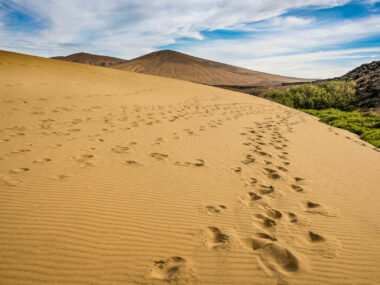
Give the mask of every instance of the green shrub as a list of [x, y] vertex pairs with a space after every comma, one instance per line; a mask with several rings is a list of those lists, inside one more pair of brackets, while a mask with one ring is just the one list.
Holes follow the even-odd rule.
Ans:
[[353, 110], [356, 102], [355, 91], [355, 82], [331, 81], [327, 81], [314, 84], [305, 84], [294, 87], [286, 91], [275, 91], [264, 94], [264, 98], [268, 99], [290, 107], [296, 108], [313, 115], [319, 117], [321, 121], [332, 126], [344, 129], [359, 135], [361, 139], [370, 143], [376, 147], [380, 147], [380, 115], [370, 114], [371, 113], [348, 112]]
[[324, 110], [301, 110], [307, 113], [311, 114], [320, 118], [320, 122], [321, 121], [332, 126], [344, 129], [359, 135], [361, 139], [379, 148], [380, 146], [380, 115], [371, 114], [367, 113], [351, 112], [347, 112], [334, 109], [326, 109]]
[[266, 98], [290, 107], [308, 109], [315, 109], [320, 110], [330, 108], [334, 108], [342, 110], [348, 110], [356, 102], [355, 91], [355, 82], [335, 81], [327, 81], [325, 82], [320, 82], [316, 84], [305, 84], [294, 87], [286, 91], [275, 91], [264, 94], [264, 98]]

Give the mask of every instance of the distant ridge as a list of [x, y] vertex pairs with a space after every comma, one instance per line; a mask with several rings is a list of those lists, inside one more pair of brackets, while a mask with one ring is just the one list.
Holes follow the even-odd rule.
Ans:
[[125, 60], [118, 58], [91, 54], [82, 52], [66, 56], [58, 56], [52, 58], [56, 59], [108, 67], [117, 69], [178, 79], [203, 84], [217, 86], [272, 86], [279, 85], [286, 83], [307, 82], [312, 80], [287, 77], [255, 71], [218, 62], [207, 60], [171, 50], [163, 50], [154, 52], [129, 60]]
[[71, 55], [65, 56], [59, 56], [53, 57], [51, 58], [56, 59], [68, 61], [93, 65], [100, 66], [104, 66], [108, 67], [127, 62], [127, 60], [124, 60], [119, 58], [106, 56], [96, 55], [88, 53], [80, 52], [81, 53], [76, 53]]
[[196, 57], [170, 50], [164, 50], [153, 52], [143, 56], [130, 60], [125, 63], [113, 66], [113, 68], [130, 71], [179, 79], [199, 83], [210, 85], [214, 85], [267, 86], [278, 85], [285, 83], [308, 81], [303, 79], [293, 78], [260, 72], [225, 64]]

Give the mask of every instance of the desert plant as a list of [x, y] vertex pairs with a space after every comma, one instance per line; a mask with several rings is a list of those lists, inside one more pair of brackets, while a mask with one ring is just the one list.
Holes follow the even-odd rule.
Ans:
[[294, 87], [286, 91], [275, 91], [264, 94], [264, 98], [266, 98], [290, 107], [308, 109], [315, 109], [320, 110], [330, 108], [334, 108], [342, 110], [347, 110], [356, 102], [355, 91], [355, 82], [335, 81], [327, 81], [325, 82], [321, 82], [314, 84], [305, 84]]
[[376, 147], [380, 148], [380, 115], [366, 113], [352, 112], [347, 112], [334, 109], [327, 109], [323, 110], [301, 110], [320, 118], [320, 121], [333, 126], [344, 129], [359, 135], [361, 139], [375, 146]]

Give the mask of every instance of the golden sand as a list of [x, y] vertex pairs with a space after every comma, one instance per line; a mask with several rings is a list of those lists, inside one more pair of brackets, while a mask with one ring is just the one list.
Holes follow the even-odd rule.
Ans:
[[380, 258], [380, 153], [350, 133], [324, 125], [311, 116], [253, 96], [177, 80], [5, 52], [0, 53], [0, 284], [325, 284], [378, 284], [380, 280], [379, 262]]

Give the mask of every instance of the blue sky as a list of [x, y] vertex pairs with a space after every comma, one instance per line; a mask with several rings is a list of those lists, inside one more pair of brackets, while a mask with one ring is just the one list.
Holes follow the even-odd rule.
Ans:
[[380, 60], [380, 0], [251, 0], [228, 1], [224, 0], [154, 0], [150, 1], [128, 0], [64, 0], [0, 0], [0, 49], [48, 57], [58, 55], [65, 55], [82, 51], [119, 57], [128, 59], [161, 49], [172, 49], [196, 56], [266, 72], [298, 77], [323, 78], [338, 76], [363, 63]]

